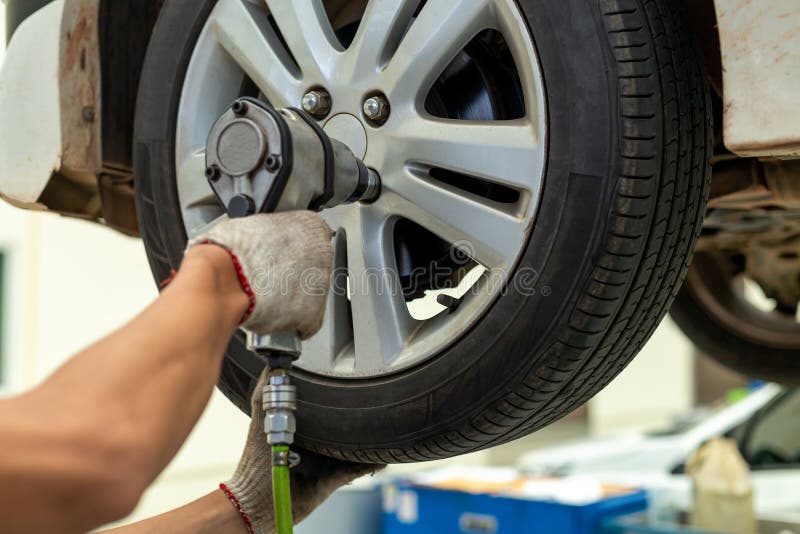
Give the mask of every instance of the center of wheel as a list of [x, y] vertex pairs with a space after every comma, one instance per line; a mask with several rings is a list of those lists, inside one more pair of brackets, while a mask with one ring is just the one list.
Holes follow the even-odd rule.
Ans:
[[326, 123], [323, 129], [327, 135], [339, 141], [347, 146], [358, 159], [363, 159], [367, 151], [367, 138], [366, 131], [360, 120], [353, 115], [346, 113], [342, 113], [334, 116]]

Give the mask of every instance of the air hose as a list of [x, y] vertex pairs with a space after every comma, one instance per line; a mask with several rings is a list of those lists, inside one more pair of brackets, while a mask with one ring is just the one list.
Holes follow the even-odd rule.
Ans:
[[277, 445], [272, 447], [273, 458], [272, 469], [273, 496], [274, 504], [275, 525], [277, 534], [292, 534], [293, 530], [293, 521], [291, 501], [290, 476], [290, 468], [287, 462], [277, 462], [276, 458], [287, 458], [289, 453], [289, 447], [284, 445]]
[[295, 353], [299, 355], [299, 339], [296, 343], [297, 351], [286, 352], [288, 345], [286, 341], [282, 343], [280, 338], [274, 336], [269, 340], [275, 346], [279, 346], [284, 350], [271, 352], [267, 358], [270, 371], [269, 379], [263, 390], [263, 407], [265, 415], [264, 425], [267, 442], [271, 448], [272, 482], [275, 526], [277, 534], [293, 534], [293, 520], [290, 481], [290, 469], [299, 463], [299, 456], [291, 451], [290, 447], [293, 442], [296, 424], [295, 411], [297, 407], [296, 386], [292, 383], [289, 373]]

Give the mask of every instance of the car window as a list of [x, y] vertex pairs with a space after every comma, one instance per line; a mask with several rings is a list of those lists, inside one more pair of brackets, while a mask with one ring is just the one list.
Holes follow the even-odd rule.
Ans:
[[764, 467], [796, 464], [800, 464], [800, 388], [791, 391], [758, 417], [751, 428], [745, 447], [745, 455], [752, 467]]

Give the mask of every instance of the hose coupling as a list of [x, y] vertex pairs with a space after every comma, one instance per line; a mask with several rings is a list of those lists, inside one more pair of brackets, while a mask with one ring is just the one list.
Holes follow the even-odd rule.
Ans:
[[264, 426], [268, 444], [273, 445], [293, 445], [296, 428], [295, 412], [297, 405], [297, 393], [296, 386], [292, 384], [288, 373], [284, 370], [279, 370], [271, 375], [268, 384], [264, 387], [262, 400], [265, 413]]

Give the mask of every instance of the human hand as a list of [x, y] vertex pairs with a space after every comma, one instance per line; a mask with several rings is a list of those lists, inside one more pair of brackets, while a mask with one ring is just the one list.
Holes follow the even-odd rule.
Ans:
[[[264, 432], [264, 415], [262, 407], [262, 391], [268, 380], [266, 369], [256, 386], [251, 402], [251, 424], [243, 455], [232, 479], [221, 486], [246, 517], [256, 534], [274, 532], [274, 524], [271, 466], [272, 453]], [[338, 460], [304, 450], [300, 451], [301, 463], [291, 470], [291, 485], [293, 516], [295, 523], [299, 523], [328, 498], [336, 490], [362, 476], [374, 473], [386, 467], [381, 465], [361, 464]]]
[[307, 339], [316, 333], [322, 325], [333, 264], [332, 231], [318, 214], [308, 211], [297, 211], [272, 214], [261, 214], [239, 219], [224, 220], [207, 232], [189, 243], [188, 249], [201, 245], [212, 244], [225, 248], [233, 259], [243, 289], [250, 300], [250, 307], [242, 322], [244, 328], [258, 334], [267, 334], [297, 331], [302, 339]]

